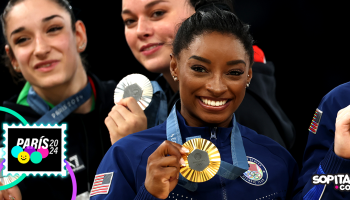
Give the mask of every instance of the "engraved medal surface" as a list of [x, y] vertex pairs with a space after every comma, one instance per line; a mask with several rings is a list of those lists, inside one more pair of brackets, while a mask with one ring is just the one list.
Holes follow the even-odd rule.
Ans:
[[216, 174], [220, 167], [221, 159], [220, 154], [218, 150], [214, 144], [208, 140], [201, 138], [195, 138], [188, 141], [182, 145], [189, 150], [188, 154], [183, 155], [183, 159], [185, 160], [186, 166], [181, 168], [180, 172], [184, 177], [190, 181], [195, 182], [204, 182], [210, 180]]
[[153, 94], [153, 90], [152, 85], [148, 78], [145, 76], [141, 74], [130, 74], [122, 79], [118, 84], [115, 90], [114, 95], [114, 102], [116, 103], [120, 101], [120, 100], [128, 97], [132, 97], [136, 100], [138, 104], [142, 109], [143, 110], [149, 105], [152, 99]]

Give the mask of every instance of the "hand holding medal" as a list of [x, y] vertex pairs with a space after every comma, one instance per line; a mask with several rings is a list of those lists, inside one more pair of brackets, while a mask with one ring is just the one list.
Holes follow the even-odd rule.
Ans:
[[197, 138], [189, 140], [182, 146], [189, 150], [189, 153], [183, 156], [184, 161], [186, 166], [180, 169], [180, 173], [188, 180], [192, 182], [204, 182], [210, 180], [218, 171], [220, 167], [221, 160], [219, 151], [213, 143], [208, 140], [200, 138]]
[[143, 111], [147, 107], [151, 101], [153, 93], [153, 89], [151, 84], [149, 80], [144, 76], [140, 74], [132, 74], [123, 78], [118, 84], [115, 90], [114, 97], [114, 101], [116, 105], [113, 107], [111, 111], [105, 119], [105, 123], [108, 129], [110, 134], [111, 142], [113, 144], [120, 139], [130, 134], [141, 131], [147, 129], [147, 119]]

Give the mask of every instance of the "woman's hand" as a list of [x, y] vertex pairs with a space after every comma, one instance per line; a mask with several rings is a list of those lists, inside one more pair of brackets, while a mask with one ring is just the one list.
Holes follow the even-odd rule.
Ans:
[[[0, 200], [22, 200], [21, 192], [20, 191], [18, 187], [19, 186], [15, 186], [8, 189], [4, 190], [2, 190], [0, 192]], [[0, 186], [4, 186], [3, 185], [0, 181]]]
[[344, 108], [339, 111], [338, 112], [336, 120], [336, 125], [334, 144], [334, 150], [335, 154], [343, 158], [350, 159], [350, 105], [345, 108]]
[[147, 119], [143, 111], [132, 96], [127, 98], [123, 99], [116, 104], [112, 109], [108, 115], [105, 120], [105, 124], [109, 131], [112, 145], [117, 141], [122, 138], [130, 134], [141, 131], [147, 129]]
[[169, 195], [170, 192], [174, 189], [178, 182], [179, 173], [181, 165], [185, 163], [181, 155], [188, 153], [188, 150], [180, 145], [169, 141], [165, 141], [149, 156], [146, 170], [146, 174], [145, 187], [150, 194], [157, 198], [162, 199], [166, 199]]

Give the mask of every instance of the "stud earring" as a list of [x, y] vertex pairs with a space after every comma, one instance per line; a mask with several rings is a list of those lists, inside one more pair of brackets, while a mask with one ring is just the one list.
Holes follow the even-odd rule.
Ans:
[[175, 76], [173, 76], [174, 81], [177, 81], [179, 79]]
[[248, 83], [247, 82], [246, 87], [249, 87], [250, 83]]
[[248, 73], [248, 78], [250, 76]]
[[83, 43], [79, 48], [79, 50], [83, 50], [85, 46], [85, 43]]

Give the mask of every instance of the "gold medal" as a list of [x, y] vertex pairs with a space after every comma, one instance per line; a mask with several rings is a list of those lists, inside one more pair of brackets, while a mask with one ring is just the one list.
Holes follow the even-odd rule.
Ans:
[[130, 74], [122, 79], [118, 84], [115, 90], [114, 95], [114, 102], [116, 103], [120, 101], [120, 100], [128, 97], [132, 97], [136, 100], [138, 104], [142, 109], [143, 110], [150, 104], [153, 94], [153, 88], [151, 83], [147, 77], [141, 74]]
[[200, 138], [195, 138], [188, 141], [182, 145], [189, 150], [189, 153], [183, 156], [186, 166], [181, 168], [180, 171], [183, 177], [192, 182], [204, 182], [210, 180], [218, 171], [220, 167], [221, 159], [220, 154], [217, 148], [213, 143], [208, 140]]

